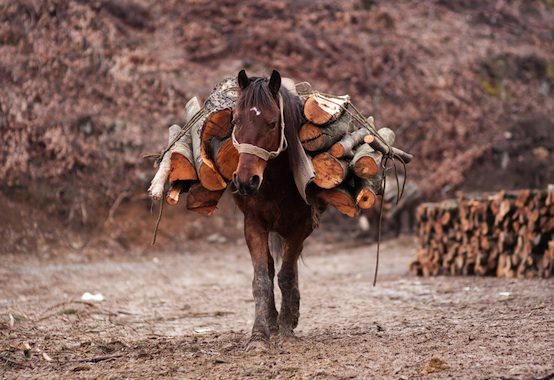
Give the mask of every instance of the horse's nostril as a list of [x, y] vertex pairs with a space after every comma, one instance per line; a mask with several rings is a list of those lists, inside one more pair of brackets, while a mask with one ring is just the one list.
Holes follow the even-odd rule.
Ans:
[[260, 183], [260, 177], [257, 175], [255, 175], [250, 178], [250, 187], [253, 189], [257, 189]]
[[238, 176], [236, 172], [234, 172], [232, 176], [232, 181], [235, 186], [238, 190], [239, 185], [238, 178]]

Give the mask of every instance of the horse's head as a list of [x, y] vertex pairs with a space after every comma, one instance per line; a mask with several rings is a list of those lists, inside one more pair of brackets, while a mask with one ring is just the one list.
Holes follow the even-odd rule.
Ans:
[[252, 195], [258, 191], [262, 183], [264, 173], [268, 160], [277, 156], [282, 150], [286, 149], [286, 142], [282, 112], [283, 106], [282, 98], [279, 92], [281, 85], [281, 75], [274, 70], [270, 78], [249, 78], [243, 69], [238, 73], [238, 82], [240, 89], [240, 93], [233, 115], [233, 141], [239, 153], [239, 160], [237, 169], [233, 176], [233, 183], [241, 195]]

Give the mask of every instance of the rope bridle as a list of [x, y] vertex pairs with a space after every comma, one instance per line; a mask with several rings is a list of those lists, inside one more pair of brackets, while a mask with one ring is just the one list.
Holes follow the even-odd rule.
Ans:
[[251, 154], [256, 156], [260, 158], [265, 161], [267, 161], [276, 157], [288, 147], [287, 142], [285, 135], [284, 107], [283, 103], [283, 99], [280, 93], [279, 96], [280, 122], [280, 140], [279, 147], [274, 151], [269, 151], [265, 149], [255, 145], [246, 143], [239, 143], [236, 138], [235, 133], [236, 126], [233, 128], [231, 136], [232, 140], [234, 146], [240, 154]]

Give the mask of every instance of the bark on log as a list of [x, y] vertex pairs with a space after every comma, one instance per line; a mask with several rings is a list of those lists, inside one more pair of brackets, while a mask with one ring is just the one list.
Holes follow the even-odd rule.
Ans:
[[[152, 180], [148, 191], [152, 199], [156, 200], [160, 200], [163, 195], [163, 190], [169, 174], [171, 166], [170, 154], [166, 154], [162, 159], [159, 165], [157, 172]], [[168, 133], [168, 141], [170, 144], [180, 130], [180, 126], [174, 125], [169, 128]], [[195, 98], [194, 98], [189, 101], [189, 103]]]
[[[353, 158], [350, 164], [350, 166], [355, 174], [360, 178], [367, 179], [377, 174], [382, 157], [382, 153], [378, 152], [367, 143], [359, 146], [356, 150]], [[381, 128], [378, 132], [381, 137], [390, 145], [394, 144], [395, 135], [393, 131], [388, 128]]]
[[359, 211], [354, 200], [350, 191], [344, 186], [340, 186], [332, 189], [322, 189], [317, 192], [317, 196], [324, 202], [336, 208], [341, 213], [350, 217], [353, 217], [357, 215]]
[[354, 154], [354, 148], [361, 144], [364, 140], [366, 136], [370, 136], [370, 131], [364, 128], [361, 128], [353, 132], [342, 137], [340, 141], [332, 145], [329, 151], [333, 156], [337, 158], [348, 157], [352, 157]]
[[331, 99], [319, 94], [309, 96], [304, 105], [304, 114], [307, 120], [316, 125], [323, 125], [339, 118], [343, 111], [342, 107], [348, 102], [349, 98], [348, 96], [341, 97], [336, 99], [335, 98]]
[[[194, 160], [192, 148], [192, 137], [190, 129], [186, 134], [177, 141], [172, 148], [170, 156], [171, 164], [169, 176], [170, 184], [178, 180], [187, 180], [191, 181], [197, 179], [197, 174], [194, 165]], [[194, 114], [189, 114], [187, 109], [185, 108], [187, 113], [185, 115], [187, 122]], [[181, 128], [177, 125], [175, 125], [170, 128], [176, 128], [177, 134]]]
[[238, 165], [239, 154], [232, 142], [232, 138], [227, 138], [222, 141], [214, 137], [210, 145], [210, 151], [217, 170], [226, 180], [231, 180], [233, 174], [236, 170]]
[[343, 160], [335, 158], [329, 152], [324, 152], [319, 154], [312, 159], [312, 163], [314, 168], [315, 174], [313, 181], [318, 187], [325, 189], [330, 189], [335, 187], [344, 181], [348, 172], [348, 164]]
[[337, 120], [324, 127], [319, 127], [310, 123], [304, 124], [299, 131], [299, 137], [305, 150], [312, 152], [320, 151], [328, 149], [332, 145], [341, 139], [344, 135], [353, 131], [355, 127], [349, 114], [344, 114]]
[[212, 191], [208, 190], [198, 183], [192, 185], [189, 191], [186, 201], [186, 205], [187, 209], [208, 216], [212, 215], [215, 210], [220, 199], [224, 192], [224, 190]]

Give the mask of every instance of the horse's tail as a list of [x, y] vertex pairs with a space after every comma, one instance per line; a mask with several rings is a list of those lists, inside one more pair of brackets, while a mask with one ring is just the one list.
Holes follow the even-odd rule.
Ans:
[[284, 240], [282, 236], [276, 232], [270, 232], [269, 235], [269, 247], [270, 253], [276, 263], [280, 262], [282, 258], [283, 254], [284, 246]]

